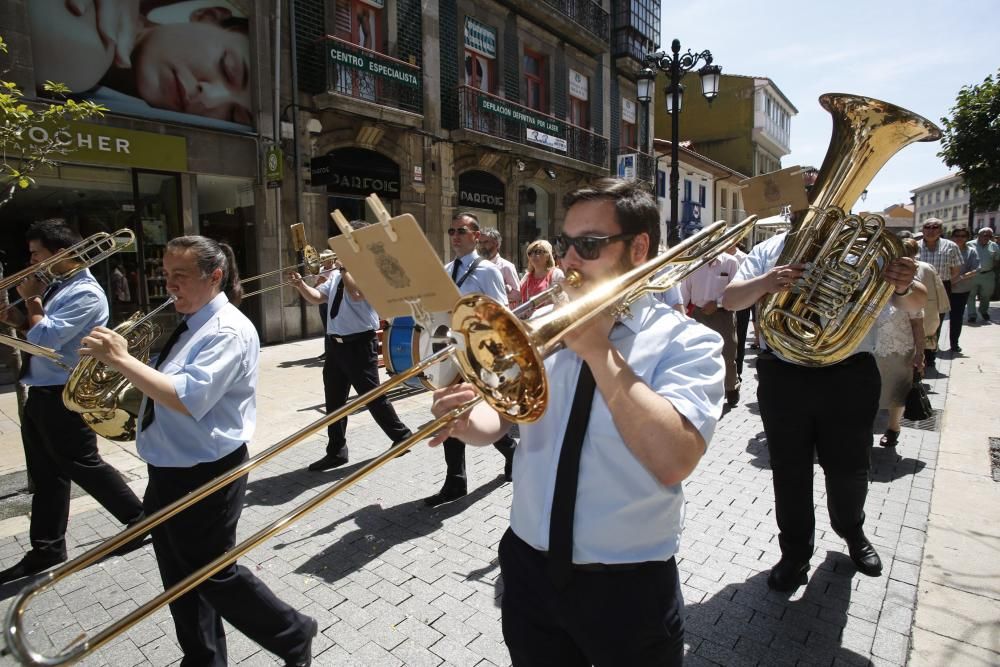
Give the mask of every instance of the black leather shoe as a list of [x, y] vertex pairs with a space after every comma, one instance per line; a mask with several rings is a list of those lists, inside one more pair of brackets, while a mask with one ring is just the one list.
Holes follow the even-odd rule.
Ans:
[[858, 538], [848, 542], [849, 554], [858, 571], [866, 576], [877, 577], [882, 574], [882, 564], [881, 560], [873, 546], [866, 537], [863, 535]]
[[809, 569], [809, 563], [782, 557], [772, 569], [768, 577], [767, 583], [770, 588], [777, 591], [788, 592], [793, 591], [807, 582], [807, 573]]
[[467, 487], [464, 485], [450, 485], [446, 483], [442, 488], [440, 492], [423, 500], [424, 504], [429, 507], [436, 507], [442, 504], [459, 499], [467, 495]]
[[[401, 443], [410, 438], [413, 434], [409, 434], [400, 440], [394, 441], [390, 448], [391, 449], [397, 446]], [[410, 453], [411, 449], [407, 449], [399, 454], [393, 458], [398, 458], [405, 455]]]
[[[111, 553], [112, 556], [122, 556], [136, 550], [144, 545], [151, 533], [144, 532], [129, 542], [126, 543]], [[128, 523], [125, 529], [129, 529], [147, 518], [144, 513], [140, 518]]]
[[727, 403], [731, 408], [736, 406], [739, 402], [740, 398], [740, 392], [737, 388], [737, 390], [726, 391], [726, 399]]
[[33, 550], [27, 553], [19, 562], [9, 568], [0, 572], [0, 584], [4, 584], [19, 579], [37, 574], [43, 572], [48, 569], [65, 561], [67, 556], [58, 556], [42, 555]]
[[323, 471], [333, 469], [348, 463], [348, 457], [342, 454], [332, 455], [327, 454], [322, 458], [308, 466], [308, 470], [313, 471]]
[[286, 660], [285, 667], [310, 667], [312, 663], [312, 643], [318, 632], [318, 624], [315, 619], [309, 618], [306, 630], [308, 640], [302, 653], [299, 657]]

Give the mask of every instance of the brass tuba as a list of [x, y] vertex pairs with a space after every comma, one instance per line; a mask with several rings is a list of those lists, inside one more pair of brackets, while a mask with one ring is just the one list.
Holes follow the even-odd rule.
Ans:
[[829, 148], [811, 193], [809, 208], [796, 214], [777, 264], [805, 263], [804, 276], [792, 290], [769, 295], [764, 300], [758, 318], [766, 344], [787, 360], [809, 366], [829, 366], [849, 356], [869, 331], [892, 295], [892, 285], [880, 277], [884, 266], [902, 255], [902, 244], [886, 227], [883, 217], [876, 215], [853, 215], [848, 212], [876, 174], [896, 152], [913, 142], [938, 140], [942, 133], [932, 122], [903, 108], [871, 98], [845, 94], [824, 94], [819, 103], [833, 116], [833, 132]]

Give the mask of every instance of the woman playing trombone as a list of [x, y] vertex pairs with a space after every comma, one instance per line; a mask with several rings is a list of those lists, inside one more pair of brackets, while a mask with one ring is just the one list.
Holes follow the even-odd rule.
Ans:
[[[113, 367], [146, 395], [140, 408], [137, 450], [150, 468], [144, 505], [150, 514], [243, 462], [255, 427], [255, 389], [258, 375], [259, 339], [250, 321], [237, 309], [241, 291], [232, 248], [203, 236], [186, 236], [169, 241], [163, 260], [167, 289], [184, 318], [167, 341], [154, 368], [129, 355], [126, 339], [102, 326], [83, 339], [81, 352]], [[311, 642], [318, 629], [317, 623], [280, 600], [246, 568], [233, 563], [170, 605], [185, 666], [226, 666], [227, 656], [222, 618], [289, 665], [311, 664]], [[233, 547], [246, 485], [245, 475], [153, 530], [153, 542], [164, 587], [169, 587]]]

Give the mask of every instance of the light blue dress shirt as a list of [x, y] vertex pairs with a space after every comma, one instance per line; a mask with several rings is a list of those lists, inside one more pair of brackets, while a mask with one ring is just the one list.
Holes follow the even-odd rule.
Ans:
[[[480, 293], [495, 300], [504, 305], [508, 305], [508, 298], [502, 274], [498, 267], [484, 258], [458, 289], [463, 296], [474, 293]], [[478, 252], [474, 251], [460, 258], [461, 264], [456, 278], [456, 282], [461, 279], [472, 264], [479, 257]], [[454, 261], [445, 264], [445, 269], [450, 277]]]
[[[107, 325], [109, 310], [106, 294], [88, 269], [84, 269], [64, 282], [44, 305], [44, 317], [26, 333], [26, 340], [37, 345], [54, 349], [69, 367], [75, 367], [79, 361], [80, 342], [94, 327]], [[27, 386], [46, 386], [63, 385], [67, 382], [70, 372], [44, 357], [33, 356], [30, 362], [29, 371], [20, 381]]]
[[[350, 297], [345, 287], [343, 297], [336, 318], [329, 317], [327, 324], [327, 335], [347, 336], [379, 329], [379, 318], [373, 307], [365, 299], [355, 300]], [[328, 312], [332, 314], [332, 309], [337, 287], [343, 279], [342, 274], [338, 271], [334, 271], [330, 278], [316, 289], [327, 298]]]
[[[735, 280], [749, 280], [763, 275], [775, 266], [785, 244], [787, 232], [782, 232], [753, 247], [745, 261], [741, 264]], [[851, 354], [866, 353], [873, 353], [876, 347], [878, 324], [884, 318], [889, 316], [890, 309], [888, 304], [880, 313], [875, 323]], [[791, 363], [797, 362], [784, 358], [780, 353], [772, 350], [773, 354], [784, 361]], [[762, 349], [768, 349], [765, 340], [761, 336], [760, 343]]]
[[[200, 463], [215, 461], [229, 454], [251, 439], [255, 429], [256, 413], [255, 389], [257, 384], [260, 347], [257, 333], [250, 321], [221, 293], [200, 309], [187, 317], [188, 330], [181, 335], [158, 371], [170, 376], [178, 397], [190, 414], [186, 415], [160, 404], [156, 405], [155, 418], [147, 430], [140, 428], [137, 438], [137, 452], [147, 463], [160, 467], [190, 467]], [[139, 415], [143, 414], [148, 398], [144, 396]]]
[[[603, 395], [596, 389], [581, 457], [573, 534], [573, 563], [627, 563], [668, 560], [677, 552], [685, 513], [682, 485], [663, 486], [626, 446], [616, 427]], [[637, 376], [672, 405], [696, 428], [708, 444], [722, 410], [725, 376], [720, 335], [646, 295], [631, 306], [632, 316], [614, 327], [609, 338]], [[565, 348], [545, 360], [550, 396], [548, 408], [538, 422], [520, 425], [521, 439], [515, 451], [511, 529], [523, 540], [538, 550], [547, 551], [552, 503], [559, 457], [582, 361], [576, 354]], [[662, 447], [672, 446], [665, 438]]]

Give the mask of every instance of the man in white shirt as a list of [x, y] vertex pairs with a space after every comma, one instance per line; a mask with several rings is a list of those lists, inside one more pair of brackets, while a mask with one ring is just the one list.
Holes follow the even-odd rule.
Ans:
[[723, 340], [723, 358], [726, 370], [725, 390], [728, 410], [735, 407], [739, 400], [740, 382], [736, 366], [736, 344], [737, 346], [735, 314], [721, 307], [722, 295], [727, 285], [734, 279], [740, 265], [734, 255], [722, 254], [685, 278], [681, 284], [682, 302], [691, 308], [692, 318], [720, 334]]
[[[545, 359], [549, 390], [547, 410], [537, 422], [520, 425], [521, 440], [514, 455], [515, 478], [510, 527], [499, 544], [499, 558], [504, 584], [502, 603], [503, 634], [515, 667], [551, 665], [680, 665], [683, 661], [683, 604], [675, 559], [683, 521], [683, 481], [694, 470], [714, 432], [723, 397], [720, 336], [645, 294], [631, 305], [628, 315], [616, 323], [607, 311], [565, 337], [566, 347]], [[556, 252], [563, 257], [563, 267], [583, 276], [583, 289], [613, 278], [655, 256], [659, 230], [658, 212], [649, 191], [633, 181], [605, 179], [566, 196], [563, 234], [556, 239]], [[432, 446], [451, 434], [474, 444], [489, 444], [512, 426], [484, 403], [432, 440]], [[438, 389], [432, 410], [438, 416], [478, 395], [469, 384]], [[571, 299], [581, 291], [568, 286]]]
[[510, 261], [500, 255], [500, 250], [502, 239], [500, 232], [494, 227], [486, 227], [481, 230], [477, 245], [477, 250], [482, 257], [491, 262], [500, 269], [506, 291], [507, 291], [508, 305], [512, 310], [520, 303], [520, 283], [516, 266]]

